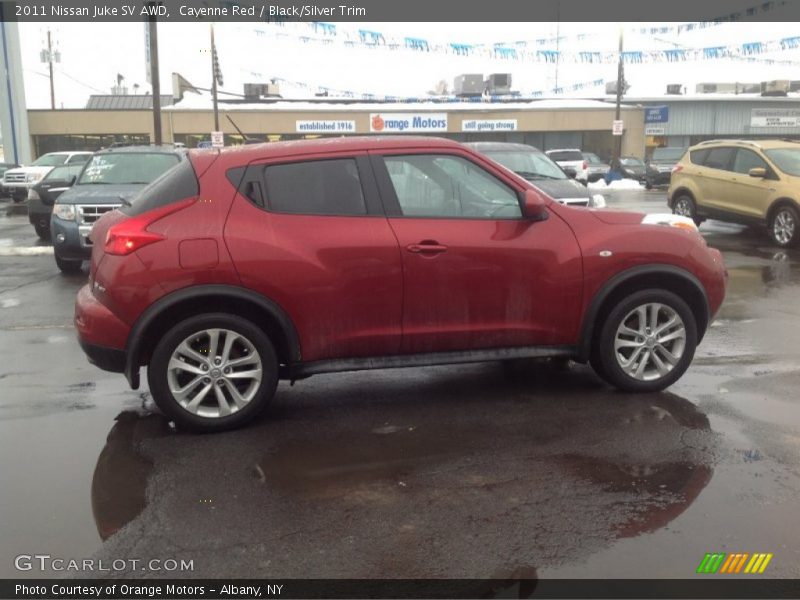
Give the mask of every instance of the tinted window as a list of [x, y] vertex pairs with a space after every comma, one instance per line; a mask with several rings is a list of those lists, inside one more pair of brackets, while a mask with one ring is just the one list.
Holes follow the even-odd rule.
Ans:
[[580, 151], [574, 150], [576, 151], [556, 151], [548, 152], [548, 156], [555, 161], [583, 161], [584, 157]]
[[266, 205], [268, 209], [277, 212], [297, 214], [340, 215], [366, 215], [367, 211], [355, 159], [335, 159], [284, 164], [268, 166], [265, 170], [266, 192]]
[[484, 218], [502, 219], [522, 217], [516, 193], [497, 179], [469, 161], [455, 156], [415, 155], [411, 156], [387, 156], [384, 160], [403, 215], [419, 217]]
[[80, 165], [66, 165], [64, 166], [59, 166], [52, 169], [45, 177], [43, 181], [59, 180], [66, 181], [70, 180], [73, 176], [77, 176], [83, 167]]
[[159, 207], [187, 198], [199, 196], [199, 188], [196, 176], [190, 160], [186, 159], [181, 161], [142, 190], [132, 201], [131, 206], [123, 207], [122, 212], [130, 216], [134, 216]]
[[725, 170], [729, 170], [734, 153], [736, 149], [732, 147], [719, 147], [710, 149], [705, 161], [705, 166], [711, 168]]
[[137, 184], [149, 184], [175, 165], [181, 158], [175, 153], [121, 152], [94, 155], [81, 174], [78, 184], [116, 184], [120, 185]]
[[701, 166], [705, 165], [706, 160], [709, 153], [709, 148], [703, 149], [690, 151], [690, 160], [693, 164]]
[[765, 161], [753, 151], [739, 148], [736, 154], [733, 165], [733, 171], [744, 174], [749, 173], [750, 169], [757, 168], [762, 168], [767, 169], [767, 165]]

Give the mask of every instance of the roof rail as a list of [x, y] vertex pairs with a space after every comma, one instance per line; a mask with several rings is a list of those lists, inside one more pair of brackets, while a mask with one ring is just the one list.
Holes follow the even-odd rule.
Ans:
[[715, 139], [713, 140], [705, 140], [696, 144], [699, 146], [701, 145], [712, 144], [733, 143], [747, 145], [758, 148], [762, 147], [755, 141], [750, 140], [734, 139]]

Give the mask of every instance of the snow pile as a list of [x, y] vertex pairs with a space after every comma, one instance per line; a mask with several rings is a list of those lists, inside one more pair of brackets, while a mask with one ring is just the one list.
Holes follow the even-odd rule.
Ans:
[[643, 187], [638, 181], [631, 179], [622, 179], [613, 181], [608, 185], [603, 178], [594, 182], [588, 183], [587, 187], [591, 189], [630, 190], [636, 190], [643, 189]]

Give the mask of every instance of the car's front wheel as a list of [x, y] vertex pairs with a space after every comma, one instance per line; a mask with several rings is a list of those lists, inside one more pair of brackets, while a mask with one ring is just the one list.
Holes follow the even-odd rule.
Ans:
[[695, 317], [686, 302], [674, 293], [660, 289], [649, 289], [636, 292], [628, 296], [614, 306], [601, 325], [600, 333], [595, 342], [592, 364], [600, 376], [613, 385], [625, 391], [642, 392], [660, 391], [679, 379], [691, 363], [697, 343], [697, 329]]
[[157, 344], [148, 367], [148, 381], [153, 398], [160, 409], [180, 426], [197, 431], [218, 431], [237, 427], [252, 419], [268, 405], [274, 395], [278, 378], [278, 362], [273, 345], [263, 330], [244, 318], [224, 313], [211, 313], [188, 318], [169, 329]]
[[49, 227], [35, 223], [34, 228], [36, 233], [39, 238], [43, 240], [49, 240], [51, 236]]
[[773, 240], [776, 244], [782, 247], [791, 247], [797, 245], [800, 237], [800, 218], [797, 211], [793, 206], [787, 204], [779, 207], [773, 214], [769, 227], [770, 233]]

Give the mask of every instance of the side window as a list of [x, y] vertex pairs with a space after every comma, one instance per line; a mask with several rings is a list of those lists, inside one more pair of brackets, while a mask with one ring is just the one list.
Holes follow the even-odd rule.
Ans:
[[749, 173], [750, 169], [757, 168], [763, 168], [768, 170], [768, 166], [764, 160], [754, 152], [750, 150], [740, 148], [737, 151], [733, 166], [733, 170], [738, 173], [745, 174]]
[[709, 153], [709, 149], [705, 149], [695, 150], [690, 151], [690, 161], [694, 164], [700, 166], [704, 166]]
[[73, 155], [68, 159], [67, 164], [73, 165], [74, 164], [83, 164], [87, 162], [91, 157], [91, 155]]
[[710, 150], [705, 162], [705, 166], [711, 168], [723, 170], [730, 170], [731, 161], [736, 148], [730, 147], [718, 147], [710, 149]]
[[267, 209], [276, 212], [296, 214], [337, 215], [367, 215], [367, 210], [355, 159], [332, 159], [273, 165], [267, 166], [264, 171], [264, 179], [266, 183], [266, 192], [264, 200]]
[[460, 157], [440, 155], [407, 155], [403, 156], [385, 156], [384, 160], [403, 215], [415, 217], [431, 217], [513, 219], [522, 217], [517, 195], [513, 190], [473, 163]]

